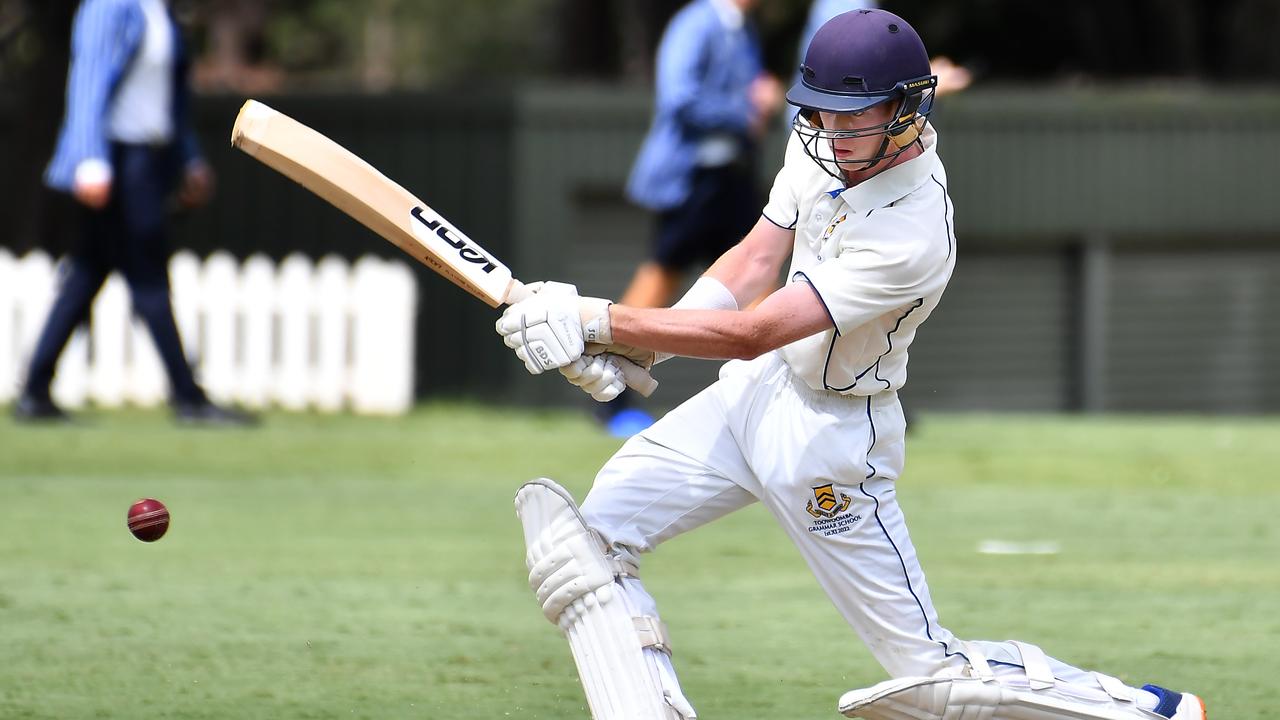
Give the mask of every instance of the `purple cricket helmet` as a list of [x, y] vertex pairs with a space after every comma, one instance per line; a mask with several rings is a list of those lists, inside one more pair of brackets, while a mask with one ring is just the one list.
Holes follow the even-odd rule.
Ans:
[[[869, 168], [902, 152], [917, 140], [931, 109], [937, 78], [932, 74], [927, 50], [916, 31], [902, 18], [880, 9], [860, 9], [836, 15], [816, 32], [807, 49], [798, 81], [787, 93], [787, 101], [801, 108], [792, 125], [805, 143], [806, 152], [832, 175], [842, 179], [841, 168], [851, 165], [862, 165]], [[897, 102], [892, 119], [885, 123], [849, 131], [836, 131], [823, 129], [817, 112], [858, 113], [885, 102]], [[837, 160], [816, 141], [883, 134], [885, 139], [875, 156], [853, 160]]]

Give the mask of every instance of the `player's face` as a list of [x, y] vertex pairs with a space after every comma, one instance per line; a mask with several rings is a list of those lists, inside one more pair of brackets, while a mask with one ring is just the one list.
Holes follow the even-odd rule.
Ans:
[[[894, 112], [894, 103], [885, 102], [860, 112], [850, 113], [819, 112], [823, 128], [830, 131], [856, 133], [884, 127], [891, 119]], [[870, 132], [862, 136], [836, 137], [830, 141], [837, 162], [848, 162], [873, 156], [878, 152], [884, 139], [883, 133]]]

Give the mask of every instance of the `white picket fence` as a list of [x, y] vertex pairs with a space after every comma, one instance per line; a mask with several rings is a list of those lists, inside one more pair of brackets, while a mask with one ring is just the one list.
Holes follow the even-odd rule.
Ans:
[[[409, 409], [413, 401], [414, 343], [417, 291], [414, 275], [404, 263], [366, 256], [351, 264], [330, 255], [315, 263], [301, 255], [290, 255], [278, 265], [258, 254], [238, 263], [230, 254], [217, 251], [204, 260], [187, 251], [176, 253], [170, 264], [173, 308], [185, 351], [200, 382], [213, 400], [258, 409], [273, 406], [291, 410], [352, 411], [369, 414], [399, 414]], [[111, 275], [94, 302], [90, 327], [77, 329], [60, 359], [52, 390], [55, 401], [67, 407], [136, 405], [149, 406], [167, 401], [168, 380], [148, 331], [138, 318], [132, 316], [127, 285], [118, 274]], [[18, 259], [0, 247], [0, 403], [11, 401], [19, 390], [29, 358], [56, 292], [55, 262], [38, 250]]]

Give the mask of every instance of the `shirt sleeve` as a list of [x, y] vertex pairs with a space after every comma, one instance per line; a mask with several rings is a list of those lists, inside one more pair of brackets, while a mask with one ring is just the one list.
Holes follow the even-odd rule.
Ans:
[[881, 222], [869, 222], [841, 242], [839, 254], [834, 258], [809, 270], [796, 273], [795, 279], [809, 282], [826, 307], [839, 333], [843, 335], [888, 312], [910, 304], [940, 289], [948, 278], [946, 249], [933, 241], [933, 230], [924, 223], [898, 217], [890, 221], [891, 209], [881, 209]]
[[714, 42], [713, 33], [719, 32], [718, 28], [707, 24], [718, 22], [712, 13], [706, 19], [695, 13], [681, 13], [675, 17], [665, 33], [658, 49], [656, 64], [656, 103], [667, 108], [687, 127], [701, 131], [722, 129], [744, 133], [750, 122], [752, 110], [745, 88], [719, 89], [704, 82], [704, 65], [709, 44]]
[[812, 162], [799, 147], [799, 140], [793, 135], [787, 145], [783, 166], [776, 176], [770, 192], [768, 201], [762, 213], [766, 219], [784, 229], [795, 229], [798, 221], [799, 207], [799, 193], [801, 188], [807, 181], [798, 163]]
[[73, 144], [75, 157], [107, 161], [109, 156], [105, 120], [112, 90], [129, 59], [131, 48], [129, 31], [131, 19], [129, 6], [104, 0], [89, 0], [80, 7], [73, 23], [72, 52], [68, 82], [66, 120], [68, 140]]

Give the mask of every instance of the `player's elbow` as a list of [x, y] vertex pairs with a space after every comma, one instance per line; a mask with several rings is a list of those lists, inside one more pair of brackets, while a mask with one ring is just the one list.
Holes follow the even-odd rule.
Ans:
[[745, 338], [730, 345], [727, 351], [728, 359], [747, 360], [752, 360], [767, 352], [770, 348], [765, 347], [763, 344], [753, 339]]
[[752, 360], [783, 345], [774, 336], [769, 325], [756, 322], [744, 322], [735, 327], [729, 338], [726, 349], [731, 359]]

